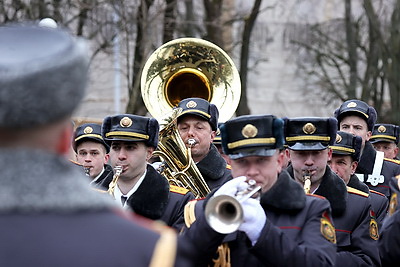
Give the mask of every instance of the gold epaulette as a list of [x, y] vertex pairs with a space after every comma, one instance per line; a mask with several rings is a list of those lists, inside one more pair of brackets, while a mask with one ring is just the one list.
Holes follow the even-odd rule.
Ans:
[[181, 187], [173, 185], [170, 185], [170, 192], [176, 193], [184, 195], [188, 193], [189, 191], [188, 189]]
[[159, 225], [156, 231], [160, 233], [160, 237], [156, 244], [155, 248], [153, 252], [152, 258], [149, 267], [155, 267], [164, 266], [173, 267], [175, 262], [177, 249], [177, 235], [175, 231], [171, 228], [167, 227], [168, 226]]
[[384, 159], [384, 160], [392, 162], [397, 164], [400, 165], [400, 160], [385, 158]]
[[384, 197], [386, 197], [386, 195], [380, 192], [370, 189], [370, 191], [369, 189], [370, 193], [372, 193], [383, 196]]
[[231, 170], [231, 165], [227, 164], [226, 166], [226, 170], [227, 169]]
[[316, 197], [322, 199], [327, 199], [325, 197], [320, 195], [309, 193], [305, 194], [308, 196]]
[[186, 227], [189, 228], [196, 220], [195, 210], [195, 206], [197, 202], [197, 200], [191, 200], [185, 205], [184, 210], [184, 219]]
[[70, 159], [69, 160], [70, 162], [74, 164], [79, 166], [83, 166], [84, 165], [74, 160]]
[[367, 198], [369, 195], [369, 194], [354, 188], [347, 186], [347, 190], [349, 194], [350, 193], [362, 196]]
[[95, 187], [91, 188], [92, 190], [102, 193], [108, 193], [107, 190], [100, 189], [98, 188], [93, 188]]

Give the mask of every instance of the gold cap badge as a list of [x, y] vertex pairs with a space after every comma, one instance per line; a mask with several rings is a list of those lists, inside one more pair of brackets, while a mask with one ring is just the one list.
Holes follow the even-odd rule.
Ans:
[[311, 123], [306, 123], [303, 127], [303, 132], [306, 134], [312, 134], [316, 131], [316, 127]]
[[244, 126], [241, 132], [244, 137], [247, 138], [252, 138], [256, 136], [258, 132], [258, 130], [255, 126], [251, 124], [248, 124]]
[[198, 105], [197, 104], [195, 101], [192, 100], [190, 101], [186, 104], [187, 109], [188, 108], [194, 108]]
[[86, 134], [89, 134], [93, 132], [93, 128], [89, 126], [85, 127], [86, 128], [82, 131]]
[[357, 106], [357, 103], [353, 102], [351, 102], [347, 104], [348, 109], [349, 108], [353, 108]]
[[216, 134], [218, 137], [221, 133], [219, 127], [216, 132]]
[[387, 130], [385, 126], [382, 125], [378, 127], [377, 131], [381, 133], [387, 132], [385, 131]]
[[336, 136], [336, 140], [335, 141], [336, 143], [340, 143], [342, 141], [342, 137], [338, 134]]
[[130, 127], [132, 125], [132, 121], [131, 119], [127, 117], [123, 117], [120, 121], [120, 125], [123, 127]]

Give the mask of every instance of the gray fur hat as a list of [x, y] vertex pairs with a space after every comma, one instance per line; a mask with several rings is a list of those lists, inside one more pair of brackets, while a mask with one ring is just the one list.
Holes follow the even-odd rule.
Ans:
[[86, 45], [63, 30], [31, 25], [10, 24], [0, 27], [0, 128], [27, 128], [50, 123], [70, 116], [83, 98], [87, 80], [88, 66], [88, 61]]

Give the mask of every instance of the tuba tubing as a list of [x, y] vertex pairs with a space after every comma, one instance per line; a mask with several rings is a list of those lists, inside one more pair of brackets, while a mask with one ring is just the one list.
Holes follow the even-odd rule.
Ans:
[[[159, 141], [157, 149], [153, 152], [153, 156], [159, 156], [163, 161], [159, 169], [160, 173], [167, 178], [170, 184], [179, 186], [190, 190], [197, 198], [204, 197], [210, 192], [209, 188], [197, 167], [191, 156], [191, 148], [187, 148], [179, 134], [176, 120], [182, 110], [176, 108], [181, 100], [192, 97], [202, 98], [216, 105], [219, 111], [219, 121], [223, 122], [231, 118], [239, 103], [241, 92], [240, 76], [231, 58], [218, 46], [208, 41], [196, 38], [179, 38], [166, 43], [161, 46], [152, 53], [144, 65], [141, 77], [141, 92], [143, 101], [149, 113], [160, 122], [160, 126], [164, 126], [159, 133]], [[164, 117], [172, 111], [172, 116]]]

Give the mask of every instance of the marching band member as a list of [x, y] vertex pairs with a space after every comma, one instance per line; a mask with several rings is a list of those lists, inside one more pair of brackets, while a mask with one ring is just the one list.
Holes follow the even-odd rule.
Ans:
[[375, 216], [371, 209], [368, 194], [352, 188], [347, 187], [343, 180], [332, 171], [327, 164], [332, 156], [332, 150], [329, 146], [333, 144], [336, 137], [337, 127], [337, 120], [333, 118], [287, 118], [285, 121], [285, 136], [288, 147], [287, 154], [290, 160], [291, 164], [288, 168], [288, 172], [293, 176], [298, 183], [305, 184], [307, 177], [311, 183], [310, 188], [311, 193], [325, 197], [331, 203], [333, 222], [336, 229], [337, 251], [336, 262], [335, 266], [380, 266], [379, 252], [377, 248], [377, 241], [379, 237], [378, 231], [378, 227]]
[[[227, 182], [206, 199], [189, 202], [185, 212], [191, 219], [192, 223], [190, 227], [184, 231], [183, 235], [193, 241], [198, 251], [197, 266], [206, 266], [211, 263], [218, 246], [222, 243], [226, 244], [219, 251], [219, 260], [214, 260], [215, 266], [333, 266], [335, 262], [336, 244], [335, 231], [331, 221], [329, 201], [319, 196], [306, 195], [302, 187], [292, 179], [286, 171], [282, 169], [283, 155], [280, 151], [284, 144], [282, 120], [270, 115], [255, 115], [253, 116], [241, 116], [226, 122], [221, 128], [222, 143], [224, 151], [229, 157], [234, 179]], [[225, 196], [234, 196], [244, 188], [249, 180], [253, 180], [260, 187], [261, 194], [260, 199], [249, 198], [241, 202], [243, 214], [243, 221], [237, 230], [227, 235], [215, 231], [212, 221], [218, 221], [218, 216], [214, 219], [206, 219], [210, 217], [205, 212], [214, 197]]]
[[[173, 227], [178, 231], [182, 228], [184, 221], [183, 217], [184, 207], [188, 201], [194, 199], [193, 194], [187, 189], [169, 184], [167, 179], [157, 172], [148, 162], [158, 143], [159, 123], [153, 118], [148, 118], [140, 116], [128, 114], [122, 114], [106, 117], [103, 122], [102, 129], [102, 135], [105, 141], [110, 147], [110, 161], [113, 168], [120, 166], [122, 168], [113, 190], [113, 196], [118, 204], [124, 207], [129, 208], [136, 213], [153, 220], [160, 220]], [[101, 184], [109, 189], [110, 184]]]

